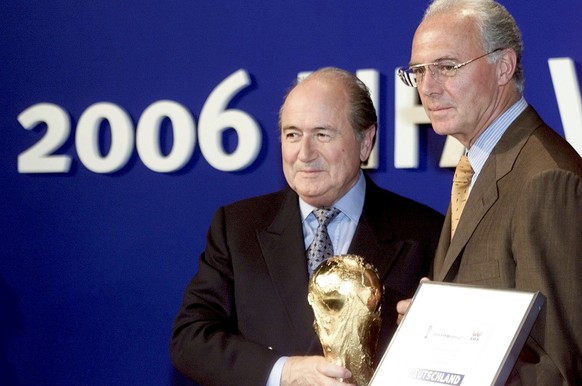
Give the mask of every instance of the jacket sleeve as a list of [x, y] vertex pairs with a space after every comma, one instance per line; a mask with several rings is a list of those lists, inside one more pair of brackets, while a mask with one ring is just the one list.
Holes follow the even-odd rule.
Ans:
[[[518, 361], [518, 366], [531, 367], [523, 374], [536, 374], [536, 379], [522, 379], [522, 384], [549, 384], [582, 385], [582, 304], [582, 232], [582, 180], [579, 175], [563, 170], [544, 171], [528, 181], [516, 206], [512, 233], [515, 237], [514, 254], [516, 262], [515, 285], [517, 289], [530, 290], [538, 290], [546, 296], [547, 301], [531, 333], [526, 346], [536, 354], [530, 362], [522, 355], [522, 361]], [[562, 378], [562, 383], [556, 383], [556, 378]]]
[[228, 243], [224, 208], [219, 208], [214, 217], [207, 238], [207, 245], [200, 257], [198, 271], [186, 288], [182, 305], [173, 325], [170, 349], [171, 357], [175, 367], [190, 379], [203, 385], [265, 385], [270, 372], [279, 355], [265, 347], [247, 340], [238, 332], [234, 292], [232, 258]]

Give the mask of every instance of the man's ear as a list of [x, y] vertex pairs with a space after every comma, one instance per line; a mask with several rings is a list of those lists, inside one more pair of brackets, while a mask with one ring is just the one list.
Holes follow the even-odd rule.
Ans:
[[505, 85], [512, 81], [517, 65], [517, 56], [515, 52], [512, 48], [507, 48], [502, 51], [500, 56], [497, 61], [497, 71], [498, 81], [499, 85]]
[[363, 132], [363, 135], [360, 146], [360, 161], [366, 163], [371, 153], [372, 147], [373, 147], [377, 129], [376, 125], [372, 125], [367, 129]]

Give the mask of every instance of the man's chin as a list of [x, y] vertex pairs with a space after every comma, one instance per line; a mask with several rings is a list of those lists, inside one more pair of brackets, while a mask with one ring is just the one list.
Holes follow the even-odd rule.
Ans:
[[317, 207], [321, 207], [330, 206], [333, 202], [329, 203], [330, 199], [324, 194], [320, 192], [308, 191], [298, 191], [298, 195], [308, 204]]
[[450, 124], [447, 124], [439, 122], [436, 122], [431, 124], [434, 132], [439, 135], [452, 135], [456, 132], [452, 128]]

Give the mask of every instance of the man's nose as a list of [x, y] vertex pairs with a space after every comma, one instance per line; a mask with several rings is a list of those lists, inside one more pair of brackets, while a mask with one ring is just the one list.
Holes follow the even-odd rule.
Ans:
[[437, 73], [433, 69], [427, 68], [422, 79], [418, 84], [417, 87], [419, 90], [419, 92], [425, 95], [429, 95], [433, 93], [442, 88], [442, 85], [439, 78]]
[[302, 161], [309, 161], [316, 157], [317, 152], [316, 149], [316, 139], [312, 136], [304, 136], [300, 144], [299, 157]]

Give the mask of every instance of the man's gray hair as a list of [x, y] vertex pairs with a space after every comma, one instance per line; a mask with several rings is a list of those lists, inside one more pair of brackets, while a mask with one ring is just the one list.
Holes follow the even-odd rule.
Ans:
[[[445, 11], [458, 10], [469, 10], [474, 17], [478, 28], [481, 33], [482, 47], [485, 52], [489, 52], [499, 49], [511, 48], [515, 51], [517, 58], [516, 68], [513, 78], [515, 84], [520, 93], [523, 93], [524, 85], [524, 77], [522, 63], [523, 42], [519, 28], [513, 17], [504, 6], [493, 0], [434, 0], [429, 6], [425, 12], [423, 20], [434, 15]], [[488, 59], [491, 62], [496, 61], [501, 54], [501, 51], [490, 55]]]
[[[363, 140], [364, 132], [372, 126], [377, 129], [378, 125], [378, 120], [375, 108], [371, 99], [368, 87], [354, 74], [348, 71], [339, 68], [331, 67], [326, 67], [317, 70], [295, 84], [285, 96], [285, 100], [294, 87], [303, 81], [307, 81], [311, 79], [327, 79], [341, 82], [345, 87], [347, 92], [351, 109], [348, 113], [351, 126], [354, 131], [358, 141]], [[284, 102], [279, 113], [279, 126], [281, 129], [281, 114], [284, 104]]]

